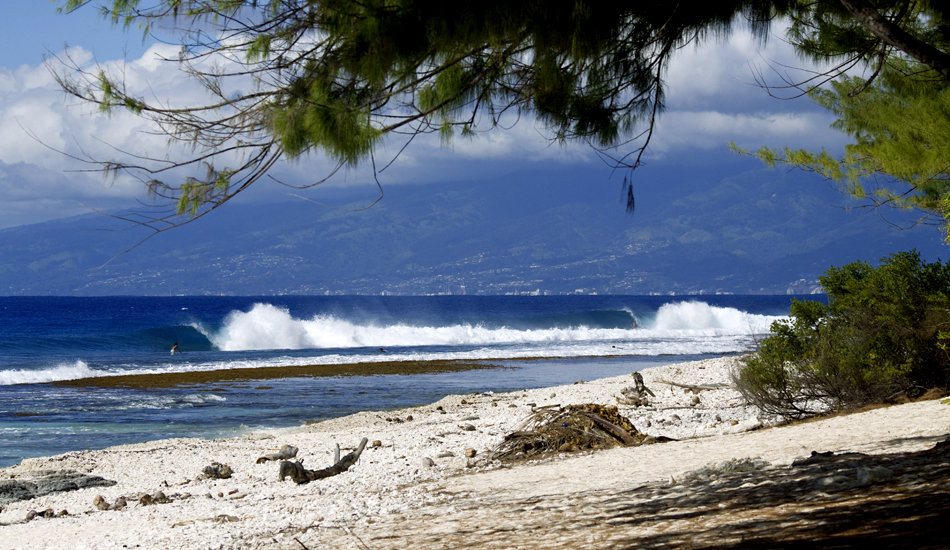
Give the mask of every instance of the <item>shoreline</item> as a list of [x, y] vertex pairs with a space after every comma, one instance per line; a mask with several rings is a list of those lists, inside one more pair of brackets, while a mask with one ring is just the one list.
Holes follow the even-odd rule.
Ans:
[[[855, 452], [873, 454], [918, 452], [931, 447], [950, 433], [950, 407], [938, 401], [908, 404], [788, 426], [757, 430], [773, 422], [742, 402], [735, 390], [724, 388], [693, 393], [661, 381], [695, 385], [726, 383], [734, 356], [648, 368], [640, 372], [655, 395], [653, 407], [619, 407], [641, 433], [678, 439], [669, 443], [558, 455], [544, 460], [501, 465], [479, 460], [538, 407], [586, 403], [614, 405], [621, 389], [634, 385], [630, 374], [595, 381], [501, 394], [454, 395], [429, 405], [387, 412], [367, 411], [346, 417], [231, 439], [172, 439], [25, 460], [19, 465], [0, 470], [0, 480], [28, 481], [49, 470], [70, 470], [118, 482], [114, 486], [88, 488], [2, 504], [0, 538], [12, 548], [107, 548], [139, 545], [154, 548], [357, 548], [361, 539], [372, 548], [393, 547], [441, 548], [462, 545], [461, 532], [486, 547], [511, 547], [520, 542], [509, 537], [515, 524], [563, 527], [568, 531], [598, 538], [598, 529], [569, 516], [586, 508], [662, 486], [682, 486], [684, 475], [709, 464], [760, 457], [771, 465], [761, 472], [778, 472], [812, 451]], [[298, 447], [306, 468], [322, 468], [332, 463], [332, 448], [354, 448], [362, 436], [382, 443], [366, 450], [358, 463], [344, 474], [302, 485], [277, 480], [277, 463], [256, 464], [254, 460], [287, 444]], [[201, 479], [201, 469], [213, 462], [228, 464], [235, 472], [230, 479]], [[124, 496], [130, 504], [122, 510], [98, 510], [92, 502], [100, 494], [109, 504]], [[171, 501], [166, 504], [140, 505], [136, 496], [161, 490]], [[69, 515], [22, 522], [29, 511], [49, 508]], [[579, 548], [568, 539], [542, 547]], [[607, 522], [611, 530], [622, 529], [625, 522]], [[473, 461], [464, 456], [469, 447], [477, 452]]]

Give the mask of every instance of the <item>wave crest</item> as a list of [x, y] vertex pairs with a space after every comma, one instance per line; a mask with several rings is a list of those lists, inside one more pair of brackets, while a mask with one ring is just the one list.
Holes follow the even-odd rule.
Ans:
[[[294, 318], [287, 309], [264, 303], [257, 303], [247, 312], [236, 311], [229, 314], [221, 331], [213, 332], [195, 325], [220, 351], [283, 350], [342, 348], [482, 345], [619, 340], [646, 336], [651, 331], [715, 330], [720, 333], [748, 334], [765, 332], [776, 317], [746, 313], [735, 309], [711, 306], [703, 302], [691, 301], [663, 305], [657, 312], [653, 321], [646, 321], [638, 328], [594, 328], [587, 325], [515, 329], [507, 327], [488, 328], [478, 324], [464, 323], [447, 326], [416, 326], [404, 323], [384, 325], [360, 324], [328, 314], [317, 315], [309, 319]], [[627, 310], [631, 318], [639, 318], [634, 312]]]
[[73, 365], [66, 364], [46, 369], [34, 370], [17, 369], [13, 370], [0, 370], [0, 385], [35, 384], [83, 378], [95, 377], [101, 374], [93, 370], [83, 361], [77, 360]]
[[707, 330], [711, 329], [739, 334], [759, 334], [767, 332], [771, 323], [785, 317], [754, 314], [741, 311], [734, 308], [711, 306], [705, 302], [692, 301], [663, 304], [657, 312], [655, 321], [649, 328], [656, 330]]

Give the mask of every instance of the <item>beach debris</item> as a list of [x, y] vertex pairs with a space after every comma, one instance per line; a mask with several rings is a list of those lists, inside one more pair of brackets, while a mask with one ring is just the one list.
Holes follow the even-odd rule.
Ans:
[[618, 404], [637, 407], [642, 406], [650, 406], [649, 396], [655, 397], [655, 395], [645, 384], [642, 375], [638, 372], [634, 372], [633, 376], [636, 386], [623, 388], [621, 391], [621, 397], [616, 397]]
[[286, 477], [290, 477], [296, 484], [303, 484], [312, 481], [340, 474], [348, 470], [358, 460], [368, 441], [368, 439], [364, 437], [357, 448], [343, 457], [333, 465], [327, 468], [319, 470], [308, 470], [304, 468], [301, 461], [293, 462], [284, 460], [280, 463], [278, 475], [278, 480], [283, 481]]
[[695, 393], [697, 394], [702, 391], [712, 390], [727, 389], [733, 387], [729, 384], [723, 383], [708, 384], [698, 385], [684, 384], [663, 380], [656, 380], [659, 383], [686, 389], [685, 393]]
[[47, 518], [51, 518], [65, 516], [69, 515], [65, 509], [58, 513], [55, 513], [53, 509], [49, 508], [48, 509], [38, 512], [34, 510], [30, 510], [25, 517], [24, 522], [28, 522], [38, 517]]
[[199, 521], [208, 521], [218, 523], [240, 522], [240, 518], [230, 515], [224, 514], [220, 514], [214, 517], [200, 518], [193, 520], [186, 520], [171, 525], [171, 527], [177, 527], [189, 525], [193, 525]]
[[465, 457], [468, 458], [473, 458], [477, 455], [477, 451], [473, 448], [466, 448], [464, 452]]
[[172, 502], [162, 491], [156, 491], [153, 496], [146, 493], [141, 495], [138, 499], [138, 501], [141, 506], [145, 506], [159, 504], [166, 504]]
[[572, 405], [557, 409], [538, 409], [493, 449], [491, 456], [501, 461], [523, 459], [550, 453], [640, 445], [647, 436], [638, 432], [629, 419], [619, 414], [617, 407], [594, 404]]
[[111, 505], [107, 502], [105, 498], [98, 494], [93, 500], [93, 504], [97, 509], [105, 511], [108, 510], [114, 511], [124, 509], [127, 505], [126, 497], [122, 496], [118, 497], [115, 502]]
[[207, 466], [202, 470], [202, 474], [207, 478], [216, 479], [226, 479], [230, 478], [233, 472], [231, 468], [227, 465], [216, 462], [212, 462], [211, 466]]
[[287, 460], [295, 457], [298, 451], [298, 448], [291, 445], [283, 445], [278, 452], [262, 456], [256, 460], [257, 465], [268, 461]]
[[621, 396], [617, 398], [617, 405], [626, 405], [632, 407], [646, 407], [650, 405], [650, 398], [649, 398], [642, 394], [633, 387], [627, 387], [619, 391]]
[[34, 498], [50, 494], [76, 490], [89, 487], [108, 487], [116, 485], [115, 481], [108, 480], [98, 476], [84, 474], [70, 470], [36, 470], [27, 478], [10, 479], [0, 480], [0, 505]]
[[745, 473], [764, 469], [772, 465], [760, 457], [748, 458], [737, 459], [736, 458], [716, 463], [712, 463], [698, 469], [688, 472], [681, 477], [679, 481], [694, 480], [707, 481], [711, 479], [715, 479], [722, 475], [740, 473]]
[[244, 436], [243, 439], [250, 441], [255, 441], [270, 440], [275, 439], [275, 436], [271, 434], [260, 432], [254, 432]]

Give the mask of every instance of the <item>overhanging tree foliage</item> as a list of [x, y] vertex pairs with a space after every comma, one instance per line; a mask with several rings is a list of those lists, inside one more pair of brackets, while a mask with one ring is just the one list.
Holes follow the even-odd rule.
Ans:
[[[754, 153], [770, 165], [783, 163], [820, 174], [840, 184], [840, 189], [860, 199], [869, 199], [872, 205], [919, 209], [923, 214], [921, 222], [936, 214], [946, 230], [950, 225], [950, 85], [945, 58], [950, 48], [950, 26], [945, 7], [934, 2], [898, 2], [892, 9], [893, 14], [883, 22], [911, 28], [913, 34], [894, 31], [893, 36], [880, 37], [876, 44], [874, 34], [862, 37], [846, 33], [834, 41], [821, 40], [807, 41], [806, 51], [832, 53], [843, 45], [869, 52], [871, 72], [863, 76], [843, 75], [823, 87], [809, 83], [795, 83], [794, 88], [806, 84], [808, 97], [834, 113], [839, 119], [831, 126], [854, 138], [841, 157], [822, 151], [763, 148]], [[820, 28], [817, 37], [835, 35]]]
[[[608, 2], [588, 0], [464, 0], [453, 2], [398, 0], [155, 0], [147, 4], [134, 0], [112, 0], [100, 6], [102, 15], [117, 24], [148, 32], [155, 25], [174, 26], [182, 40], [181, 56], [174, 61], [209, 92], [214, 99], [205, 105], [162, 105], [148, 102], [127, 90], [120, 76], [101, 70], [86, 72], [67, 58], [53, 69], [65, 91], [107, 111], [120, 107], [151, 120], [173, 140], [192, 145], [194, 154], [186, 159], [89, 159], [105, 170], [130, 172], [142, 178], [154, 195], [176, 204], [172, 216], [149, 221], [159, 231], [181, 213], [195, 217], [212, 210], [258, 180], [278, 161], [322, 150], [342, 166], [374, 161], [373, 150], [388, 136], [403, 136], [408, 140], [421, 133], [437, 132], [447, 141], [453, 134], [492, 130], [512, 117], [529, 114], [547, 130], [551, 139], [587, 141], [618, 166], [637, 168], [664, 102], [664, 73], [674, 52], [685, 45], [728, 34], [736, 21], [747, 21], [756, 36], [764, 40], [773, 21], [780, 16], [792, 21], [790, 38], [804, 55], [838, 64], [828, 78], [857, 65], [881, 69], [896, 51], [930, 67], [944, 79], [950, 72], [945, 46], [944, 7], [934, 2], [880, 2], [865, 0], [724, 0], [688, 5], [678, 2]], [[58, 0], [65, 12], [81, 8], [92, 0]], [[626, 186], [628, 210], [634, 207], [632, 188]], [[190, 176], [178, 179], [181, 168], [190, 169]]]
[[935, 213], [942, 218], [944, 229], [950, 226], [950, 87], [945, 82], [928, 79], [908, 78], [907, 74], [922, 74], [922, 70], [895, 59], [872, 84], [862, 77], [846, 77], [832, 83], [831, 89], [816, 88], [809, 94], [815, 102], [829, 109], [839, 117], [833, 126], [851, 136], [856, 142], [847, 146], [843, 157], [836, 157], [824, 150], [819, 153], [803, 150], [785, 150], [760, 149], [756, 154], [769, 164], [785, 163], [818, 173], [840, 184], [845, 192], [862, 199], [870, 199], [875, 206], [887, 205], [899, 208], [915, 208], [924, 212], [925, 217]]

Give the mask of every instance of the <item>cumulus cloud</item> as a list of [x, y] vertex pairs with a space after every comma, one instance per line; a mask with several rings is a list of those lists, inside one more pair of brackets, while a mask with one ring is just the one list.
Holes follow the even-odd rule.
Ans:
[[[503, 120], [499, 126], [489, 131], [477, 131], [473, 137], [456, 135], [448, 144], [442, 144], [435, 133], [415, 139], [411, 146], [404, 151], [399, 161], [406, 160], [416, 165], [431, 163], [435, 157], [447, 156], [459, 161], [473, 160], [491, 163], [505, 162], [520, 163], [546, 163], [565, 164], [589, 162], [593, 154], [588, 146], [579, 142], [557, 143], [551, 139], [551, 134], [544, 131], [532, 117], [524, 116], [519, 120]], [[386, 150], [394, 150], [398, 140], [392, 140]]]
[[757, 113], [734, 113], [714, 111], [693, 111], [682, 110], [669, 112], [661, 118], [655, 137], [650, 146], [650, 153], [657, 158], [672, 155], [687, 148], [711, 149], [720, 148], [725, 151], [729, 142], [734, 141], [742, 148], [755, 150], [762, 146], [836, 150], [843, 146], [844, 138], [840, 133], [828, 129], [834, 117], [824, 113], [773, 112]]
[[[829, 127], [835, 118], [831, 113], [815, 105], [795, 88], [777, 88], [786, 85], [786, 81], [802, 81], [827, 68], [814, 66], [800, 59], [790, 45], [783, 39], [784, 29], [778, 26], [764, 44], [746, 29], [739, 29], [721, 42], [698, 47], [689, 46], [678, 52], [667, 74], [667, 109], [661, 116], [649, 150], [653, 158], [669, 158], [689, 148], [726, 150], [726, 143], [734, 141], [744, 148], [756, 149], [761, 146], [840, 150], [847, 138]], [[763, 87], [763, 79], [775, 89], [768, 90]]]
[[[123, 199], [125, 204], [132, 205], [137, 197], [144, 199], [144, 189], [139, 180], [120, 174], [114, 178], [105, 178], [89, 173], [96, 166], [84, 163], [81, 159], [111, 159], [128, 152], [139, 155], [164, 151], [167, 142], [163, 136], [156, 136], [144, 121], [120, 110], [107, 117], [65, 94], [45, 66], [22, 65], [14, 70], [0, 68], [0, 184], [9, 197], [16, 194], [16, 209], [9, 205], [0, 214], [0, 227], [54, 218], [87, 211], [80, 203], [102, 208], [115, 206], [117, 197]], [[173, 81], [170, 75], [148, 81], [143, 70], [133, 64], [123, 72], [127, 77], [141, 80], [142, 89], [160, 89]], [[73, 61], [88, 69], [95, 69], [95, 62], [90, 54], [79, 47], [67, 51]], [[188, 89], [179, 80], [176, 86], [186, 94]], [[145, 88], [146, 82], [153, 83], [158, 87]]]

